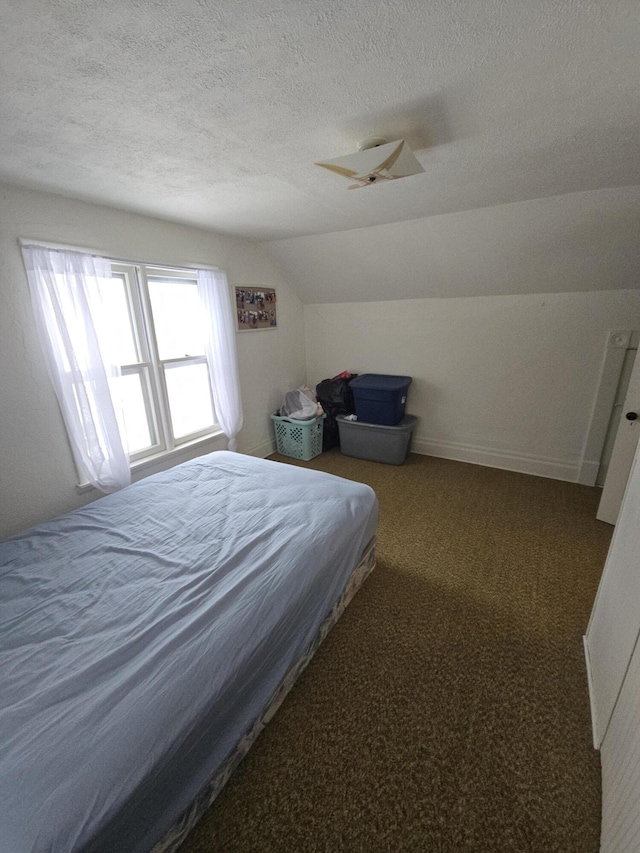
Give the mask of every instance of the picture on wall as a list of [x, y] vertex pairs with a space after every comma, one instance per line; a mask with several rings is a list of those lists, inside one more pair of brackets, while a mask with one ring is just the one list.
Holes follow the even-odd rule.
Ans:
[[239, 331], [250, 331], [276, 328], [277, 324], [276, 293], [275, 289], [256, 286], [246, 286], [242, 285], [235, 287], [237, 318], [237, 327]]

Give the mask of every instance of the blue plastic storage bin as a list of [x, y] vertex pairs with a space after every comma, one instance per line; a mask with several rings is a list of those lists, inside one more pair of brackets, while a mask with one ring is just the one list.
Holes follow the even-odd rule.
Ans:
[[378, 374], [363, 374], [350, 381], [350, 387], [353, 391], [356, 414], [359, 421], [383, 425], [393, 426], [399, 423], [405, 415], [406, 402], [408, 389], [412, 381], [412, 377]]

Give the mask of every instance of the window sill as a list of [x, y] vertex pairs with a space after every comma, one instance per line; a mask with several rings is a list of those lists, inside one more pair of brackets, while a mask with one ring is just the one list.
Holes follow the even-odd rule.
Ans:
[[[217, 439], [224, 438], [224, 434], [221, 429], [180, 445], [169, 451], [163, 451], [141, 459], [131, 464], [132, 483], [142, 478], [145, 471], [149, 471], [166, 462], [171, 462], [175, 465], [182, 461], [180, 457], [185, 456], [191, 451], [203, 447]], [[99, 490], [87, 482], [76, 483], [76, 491], [81, 494]], [[158, 472], [164, 468], [158, 467]]]

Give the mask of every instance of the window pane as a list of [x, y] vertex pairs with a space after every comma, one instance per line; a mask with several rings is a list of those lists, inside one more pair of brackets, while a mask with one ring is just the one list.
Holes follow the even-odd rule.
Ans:
[[140, 373], [122, 374], [116, 381], [118, 392], [122, 407], [129, 454], [133, 454], [141, 450], [151, 447], [154, 443], [146, 409], [142, 380]]
[[214, 421], [213, 409], [211, 401], [207, 363], [198, 363], [194, 364], [165, 365], [165, 376], [174, 436], [180, 438], [213, 425]]
[[122, 365], [135, 363], [139, 361], [135, 337], [132, 325], [125, 276], [115, 273], [110, 281], [101, 280], [99, 284], [102, 312], [100, 319], [105, 328], [109, 330], [109, 353], [114, 363]]
[[171, 280], [149, 277], [149, 290], [159, 355], [162, 360], [204, 355], [203, 318], [195, 282], [177, 279]]

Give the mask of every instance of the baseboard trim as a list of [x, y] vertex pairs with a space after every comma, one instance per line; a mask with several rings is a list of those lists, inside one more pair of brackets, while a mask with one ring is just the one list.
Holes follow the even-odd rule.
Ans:
[[593, 744], [595, 749], [599, 751], [600, 745], [597, 735], [596, 714], [594, 694], [591, 670], [590, 656], [587, 636], [583, 634], [583, 644], [588, 685], [588, 690], [590, 705], [590, 709], [592, 729]]
[[[583, 470], [579, 462], [568, 463], [552, 458], [530, 456], [476, 446], [414, 437], [411, 450], [420, 455], [427, 455], [523, 473], [572, 482], [583, 482], [578, 478]], [[263, 459], [276, 452], [275, 439], [266, 440], [243, 453]]]
[[427, 455], [523, 473], [572, 482], [578, 482], [580, 467], [578, 462], [569, 463], [558, 459], [526, 455], [458, 443], [414, 437], [412, 451], [419, 454]]
[[272, 454], [276, 451], [275, 439], [269, 439], [248, 450], [243, 451], [244, 455], [249, 455], [260, 458], [265, 458]]

